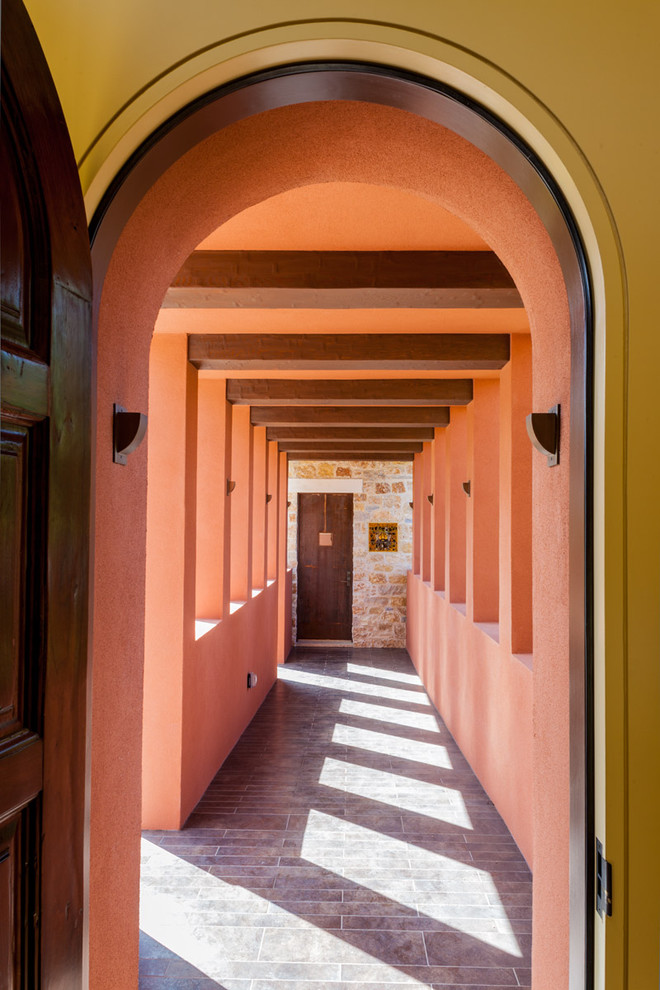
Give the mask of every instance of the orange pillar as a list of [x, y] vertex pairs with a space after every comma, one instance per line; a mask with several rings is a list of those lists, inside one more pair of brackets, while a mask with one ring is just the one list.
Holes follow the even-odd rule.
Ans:
[[267, 452], [266, 427], [253, 427], [252, 491], [253, 496], [252, 509], [252, 566], [251, 589], [260, 590], [266, 586], [267, 517], [266, 489], [267, 485]]
[[181, 826], [182, 707], [184, 651], [187, 640], [193, 636], [194, 614], [194, 593], [197, 384], [197, 373], [187, 361], [187, 335], [154, 335], [150, 356], [146, 573], [145, 598], [145, 663], [144, 667], [142, 823], [144, 827], [175, 829]]
[[235, 603], [247, 601], [251, 595], [251, 570], [252, 504], [252, 451], [253, 431], [250, 421], [250, 406], [236, 405], [232, 411], [232, 471], [230, 480], [235, 485], [229, 497], [231, 501], [231, 543], [230, 547], [231, 561], [230, 593], [231, 601]]
[[278, 623], [277, 656], [278, 662], [285, 662], [291, 647], [291, 611], [289, 606], [287, 562], [288, 498], [288, 457], [286, 453], [279, 453], [279, 485], [277, 513], [278, 523], [277, 575], [278, 585]]
[[413, 501], [412, 520], [413, 542], [413, 558], [412, 565], [413, 573], [421, 576], [422, 569], [421, 562], [422, 529], [423, 525], [422, 517], [423, 458], [422, 453], [415, 453], [413, 464]]
[[432, 446], [432, 482], [433, 504], [431, 516], [431, 539], [432, 547], [431, 570], [431, 583], [434, 591], [444, 591], [445, 585], [445, 510], [446, 492], [445, 469], [446, 445], [446, 432], [444, 428], [435, 428], [434, 439]]
[[198, 384], [197, 459], [197, 523], [196, 546], [196, 599], [195, 612], [197, 618], [218, 619], [223, 617], [224, 587], [225, 513], [227, 507], [226, 490], [225, 448], [227, 440], [226, 422], [229, 406], [226, 401], [226, 381], [200, 378]]
[[232, 503], [231, 496], [228, 492], [227, 482], [231, 479], [232, 471], [233, 425], [233, 405], [225, 400], [224, 407], [224, 437], [223, 454], [220, 459], [223, 465], [223, 474], [219, 496], [223, 503], [224, 532], [222, 562], [222, 615], [225, 619], [230, 614], [231, 590], [231, 549]]
[[276, 441], [270, 441], [267, 445], [267, 494], [269, 498], [267, 505], [267, 542], [266, 573], [267, 581], [271, 582], [277, 578], [277, 564], [279, 531], [278, 510], [280, 502], [279, 471], [279, 461], [278, 446]]
[[424, 442], [421, 456], [422, 462], [422, 480], [419, 517], [421, 521], [420, 532], [421, 576], [423, 581], [430, 582], [431, 578], [432, 543], [431, 521], [432, 517], [432, 507], [429, 497], [433, 493], [432, 483], [432, 446], [431, 442]]
[[474, 383], [474, 399], [467, 408], [467, 429], [468, 471], [471, 483], [471, 491], [467, 506], [466, 581], [466, 615], [471, 621], [497, 623], [499, 615], [499, 385], [496, 379], [477, 379]]
[[457, 604], [465, 604], [466, 597], [466, 503], [467, 497], [462, 487], [463, 482], [469, 480], [466, 463], [466, 422], [467, 416], [465, 407], [453, 406], [450, 412], [450, 424], [446, 429], [446, 537], [445, 588], [448, 601]]
[[515, 333], [511, 338], [511, 357], [500, 376], [500, 642], [509, 651], [519, 654], [531, 653], [533, 637], [532, 608], [532, 465], [533, 449], [526, 432], [525, 417], [532, 409], [531, 336]]

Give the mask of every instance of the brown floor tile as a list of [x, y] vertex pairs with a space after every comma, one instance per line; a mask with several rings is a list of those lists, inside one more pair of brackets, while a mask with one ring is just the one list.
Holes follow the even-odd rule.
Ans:
[[295, 650], [279, 680], [181, 832], [145, 831], [144, 912], [161, 912], [159, 938], [142, 937], [140, 990], [395, 990], [407, 986], [484, 988], [530, 986], [531, 875], [513, 840], [447, 730], [425, 698], [405, 650]]

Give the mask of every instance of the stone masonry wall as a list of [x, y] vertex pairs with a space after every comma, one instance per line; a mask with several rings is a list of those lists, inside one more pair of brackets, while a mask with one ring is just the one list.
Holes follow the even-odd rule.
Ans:
[[[333, 462], [311, 461], [292, 461], [289, 466], [289, 478], [344, 478], [363, 479], [363, 493], [354, 495], [353, 577], [353, 644], [357, 647], [406, 647], [406, 575], [412, 564], [412, 462], [341, 461]], [[297, 494], [291, 494], [288, 518], [288, 565], [293, 571], [293, 641], [296, 642], [297, 566]], [[369, 522], [398, 524], [398, 552], [368, 551]]]

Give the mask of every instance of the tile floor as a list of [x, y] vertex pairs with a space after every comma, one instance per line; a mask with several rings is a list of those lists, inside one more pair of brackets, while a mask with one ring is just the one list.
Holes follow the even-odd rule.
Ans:
[[423, 691], [405, 650], [295, 649], [270, 694], [181, 832], [146, 832], [143, 839], [140, 990], [394, 990], [403, 987], [457, 988], [530, 987], [532, 877], [512, 838]]

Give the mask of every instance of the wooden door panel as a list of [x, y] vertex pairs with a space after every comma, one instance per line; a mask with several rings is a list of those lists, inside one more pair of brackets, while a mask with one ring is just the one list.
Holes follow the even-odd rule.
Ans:
[[[353, 502], [351, 494], [331, 494], [301, 493], [298, 497], [299, 522], [297, 635], [298, 639], [352, 640], [352, 554], [353, 532]], [[320, 533], [332, 533], [330, 545], [318, 537]]]
[[0, 940], [0, 986], [14, 989], [17, 983], [18, 957], [21, 953], [16, 951], [20, 943], [16, 929], [16, 916], [15, 909], [18, 868], [16, 827], [19, 821], [15, 819], [0, 827], [0, 932], [8, 932], [9, 938]]
[[15, 990], [79, 990], [83, 982], [83, 888], [86, 671], [87, 658], [91, 385], [91, 264], [82, 195], [67, 131], [48, 68], [21, 0], [2, 0], [2, 126], [0, 130], [1, 203], [1, 363], [2, 437], [0, 475], [0, 987]]
[[2, 237], [0, 243], [1, 271], [0, 282], [0, 295], [3, 337], [27, 348], [30, 344], [26, 306], [26, 298], [30, 295], [29, 262], [25, 241], [22, 203], [25, 197], [20, 195], [19, 179], [15, 169], [15, 155], [11, 155], [4, 140], [0, 146], [0, 174], [6, 177], [0, 185], [0, 206], [2, 221]]
[[0, 471], [0, 738], [6, 735], [16, 727], [18, 719], [19, 665], [19, 643], [21, 639], [21, 617], [22, 577], [25, 558], [25, 538], [21, 506], [26, 457], [26, 439], [22, 432], [3, 429]]

